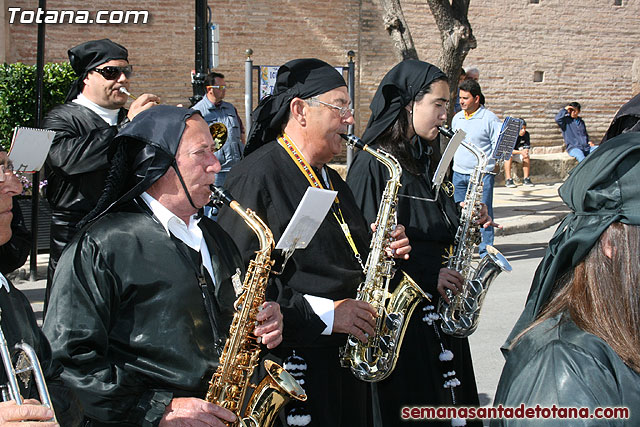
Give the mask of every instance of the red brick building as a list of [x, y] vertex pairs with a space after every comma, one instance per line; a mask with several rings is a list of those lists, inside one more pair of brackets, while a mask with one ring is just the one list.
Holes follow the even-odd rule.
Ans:
[[[558, 0], [476, 0], [471, 2], [469, 17], [478, 45], [467, 57], [465, 65], [476, 65], [481, 71], [480, 82], [487, 99], [487, 106], [499, 116], [513, 115], [526, 118], [534, 147], [559, 147], [563, 141], [553, 118], [558, 109], [575, 100], [583, 105], [582, 113], [593, 141], [599, 141], [618, 107], [640, 90], [640, 0], [588, 0], [570, 3]], [[226, 75], [228, 100], [234, 103], [244, 118], [244, 73], [245, 49], [252, 48], [254, 64], [278, 65], [297, 57], [317, 57], [336, 65], [346, 65], [348, 50], [356, 52], [356, 133], [361, 133], [369, 116], [368, 105], [381, 78], [395, 63], [392, 44], [382, 25], [382, 9], [378, 0], [271, 0], [267, 1], [209, 0], [213, 20], [220, 28], [219, 71]], [[150, 92], [160, 95], [166, 104], [186, 103], [191, 94], [190, 73], [194, 66], [194, 2], [170, 0], [147, 1], [99, 0], [91, 3], [75, 0], [47, 1], [49, 10], [74, 12], [73, 20], [96, 19], [100, 10], [108, 11], [101, 17], [123, 22], [125, 11], [148, 11], [146, 22], [115, 24], [70, 24], [68, 14], [63, 23], [48, 24], [46, 30], [46, 61], [67, 61], [67, 48], [87, 40], [107, 37], [128, 47], [135, 74], [131, 87], [134, 94]], [[34, 63], [36, 54], [37, 24], [29, 23], [37, 13], [38, 0], [0, 0], [0, 12], [4, 19], [0, 57], [3, 61]], [[402, 5], [421, 59], [437, 63], [440, 49], [440, 36], [425, 0], [403, 0]]]

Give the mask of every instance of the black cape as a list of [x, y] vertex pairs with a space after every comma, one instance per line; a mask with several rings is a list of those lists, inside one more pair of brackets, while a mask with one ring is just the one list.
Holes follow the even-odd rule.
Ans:
[[[30, 303], [24, 294], [20, 291], [7, 279], [10, 289], [8, 293], [5, 287], [0, 287], [0, 300], [1, 316], [0, 325], [12, 355], [14, 367], [17, 358], [16, 351], [12, 350], [18, 342], [23, 342], [34, 348], [43, 372], [58, 421], [63, 426], [79, 426], [83, 418], [80, 402], [74, 393], [64, 385], [60, 377], [62, 366], [53, 360], [49, 343], [37, 324]], [[32, 376], [27, 387], [19, 380], [22, 398], [32, 398], [40, 400], [38, 391]], [[0, 384], [7, 384], [7, 378], [5, 369], [0, 369]]]
[[[417, 160], [425, 172], [419, 176], [406, 171], [402, 173], [397, 207], [398, 223], [404, 224], [412, 249], [409, 260], [396, 260], [397, 266], [411, 276], [421, 288], [432, 296], [432, 302], [422, 302], [416, 309], [409, 323], [395, 371], [389, 378], [376, 384], [381, 406], [381, 418], [383, 426], [400, 424], [400, 409], [405, 406], [452, 406], [450, 390], [443, 388], [442, 369], [448, 367], [440, 362], [441, 343], [454, 354], [453, 365], [461, 384], [455, 388], [456, 403], [476, 406], [479, 404], [468, 340], [454, 338], [446, 335], [439, 329], [439, 338], [432, 327], [423, 321], [425, 305], [436, 307], [440, 296], [436, 289], [439, 270], [443, 267], [445, 251], [453, 243], [458, 224], [458, 210], [454, 201], [441, 189], [437, 203], [405, 197], [410, 196], [431, 199], [435, 197], [428, 174], [430, 157], [424, 150]], [[367, 222], [375, 221], [385, 186], [389, 176], [387, 168], [368, 153], [358, 151], [349, 169], [347, 180], [357, 202], [361, 207]], [[432, 420], [422, 424], [433, 424]]]
[[504, 420], [492, 420], [491, 426], [556, 425], [563, 423], [573, 426], [640, 426], [640, 375], [625, 365], [618, 355], [601, 339], [578, 328], [570, 318], [563, 318], [559, 315], [538, 325], [521, 338], [511, 350], [502, 373], [493, 406], [517, 407], [523, 403], [526, 407], [544, 406], [590, 408], [592, 414], [596, 407], [627, 407], [630, 411], [630, 419], [610, 420], [594, 418], [564, 420], [554, 419], [545, 421], [541, 419], [525, 420], [520, 419]]
[[[267, 298], [279, 302], [284, 318], [283, 343], [271, 352], [274, 357], [282, 359], [295, 355], [304, 359], [304, 388], [308, 396], [302, 412], [311, 416], [311, 427], [340, 426], [369, 427], [368, 384], [355, 379], [349, 370], [340, 366], [338, 356], [339, 348], [347, 342], [345, 334], [320, 335], [326, 326], [304, 298], [304, 293], [334, 300], [355, 298], [358, 285], [364, 279], [362, 271], [334, 215], [329, 212], [306, 249], [296, 251], [289, 260], [282, 276], [272, 276], [267, 291]], [[270, 227], [277, 243], [310, 184], [282, 147], [273, 141], [257, 150], [234, 167], [228, 176], [225, 185], [243, 207], [251, 209]], [[364, 262], [368, 251], [370, 229], [359, 210], [347, 185], [334, 170], [325, 166], [340, 202], [340, 207]], [[246, 228], [239, 217], [227, 207], [223, 207], [217, 220], [226, 229], [231, 230], [247, 264], [254, 256], [258, 242], [252, 232]], [[292, 404], [285, 409], [286, 414], [294, 413], [297, 404]]]
[[[182, 252], [140, 199], [122, 206], [120, 211], [107, 214], [89, 226], [76, 236], [62, 256], [54, 278], [50, 308], [46, 316], [43, 329], [50, 341], [54, 356], [64, 367], [63, 377], [79, 394], [87, 417], [96, 425], [111, 423], [119, 425], [139, 425], [154, 409], [155, 402], [162, 402], [160, 416], [171, 397], [205, 397], [208, 383], [218, 364], [212, 327], [204, 305], [193, 262]], [[206, 217], [199, 224], [212, 256], [216, 289], [211, 295], [214, 302], [218, 335], [225, 336], [228, 332], [235, 298], [231, 277], [242, 264], [239, 253], [230, 237], [215, 223]]]
[[[50, 254], [48, 277], [48, 292], [58, 260], [64, 248], [78, 231], [77, 224], [96, 204], [102, 192], [109, 167], [108, 152], [112, 142], [118, 131], [117, 126], [110, 126], [100, 117], [88, 108], [72, 102], [54, 108], [45, 117], [43, 128], [57, 131], [45, 164], [45, 175], [47, 180], [46, 195], [52, 210]], [[119, 110], [118, 123], [122, 123], [128, 111], [124, 108]]]
[[10, 273], [24, 265], [31, 249], [31, 234], [26, 227], [20, 206], [14, 198], [12, 211], [13, 217], [11, 224], [12, 236], [8, 242], [0, 246], [0, 273], [5, 274]]

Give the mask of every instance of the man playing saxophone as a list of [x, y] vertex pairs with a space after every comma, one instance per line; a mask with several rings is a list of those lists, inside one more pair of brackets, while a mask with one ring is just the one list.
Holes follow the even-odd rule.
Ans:
[[[286, 324], [283, 345], [272, 353], [285, 361], [285, 367], [301, 382], [309, 398], [303, 403], [295, 402], [286, 408], [283, 422], [290, 425], [370, 427], [368, 384], [356, 379], [349, 370], [340, 366], [339, 350], [346, 342], [347, 334], [353, 335], [363, 342], [375, 332], [375, 310], [367, 302], [355, 300], [357, 287], [363, 280], [363, 264], [366, 259], [370, 240], [370, 229], [354, 201], [351, 192], [339, 175], [327, 165], [342, 149], [344, 142], [340, 136], [354, 120], [346, 84], [341, 74], [328, 64], [317, 59], [296, 59], [288, 62], [279, 68], [273, 95], [262, 100], [253, 114], [254, 120], [245, 151], [245, 158], [232, 169], [226, 180], [226, 186], [242, 206], [254, 210], [269, 226], [276, 241], [280, 238], [308, 187], [332, 188], [338, 192], [336, 200], [307, 247], [294, 253], [280, 276], [272, 279], [267, 290], [281, 304]], [[229, 208], [221, 208], [218, 220], [221, 225], [234, 231], [234, 237], [247, 263], [254, 255], [258, 244], [251, 232], [241, 227], [241, 220]], [[402, 226], [391, 233], [391, 247], [396, 257], [407, 258], [410, 247]]]
[[[232, 412], [204, 400], [208, 383], [217, 367], [234, 311], [236, 272], [242, 265], [241, 256], [228, 234], [207, 217], [199, 218], [197, 213], [210, 199], [210, 186], [221, 166], [213, 153], [214, 144], [206, 123], [197, 111], [162, 105], [143, 111], [116, 137], [111, 170], [104, 193], [96, 207], [84, 221], [88, 223], [65, 250], [56, 271], [50, 305], [43, 329], [50, 340], [54, 356], [64, 367], [63, 377], [80, 395], [89, 425], [203, 425], [222, 426], [237, 419]], [[268, 349], [277, 346], [282, 341], [282, 316], [277, 303], [265, 301], [256, 317], [258, 323], [253, 332]]]

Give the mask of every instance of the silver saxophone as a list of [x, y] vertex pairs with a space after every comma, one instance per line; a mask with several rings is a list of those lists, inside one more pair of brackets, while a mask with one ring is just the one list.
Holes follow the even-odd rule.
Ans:
[[396, 214], [397, 196], [402, 170], [398, 161], [391, 155], [379, 149], [375, 151], [354, 135], [340, 134], [350, 146], [355, 146], [369, 153], [388, 168], [391, 177], [386, 184], [375, 223], [376, 227], [370, 246], [370, 250], [365, 267], [365, 281], [358, 287], [357, 300], [368, 302], [377, 312], [375, 335], [369, 338], [365, 344], [350, 334], [345, 345], [340, 351], [341, 366], [349, 368], [358, 379], [369, 382], [376, 382], [387, 378], [394, 370], [408, 323], [415, 308], [422, 299], [428, 297], [414, 281], [403, 272], [403, 277], [392, 294], [388, 290], [390, 281], [394, 274], [393, 268], [395, 261], [386, 253], [385, 248], [389, 240], [389, 233], [396, 227]]
[[[504, 256], [491, 245], [486, 245], [487, 255], [475, 266], [473, 262], [473, 256], [475, 248], [481, 241], [480, 226], [476, 223], [480, 216], [483, 187], [483, 179], [488, 159], [484, 152], [472, 144], [462, 141], [461, 145], [471, 152], [477, 159], [477, 164], [471, 176], [465, 197], [459, 225], [455, 238], [455, 245], [449, 253], [447, 268], [458, 271], [463, 277], [464, 282], [462, 291], [455, 295], [447, 288], [446, 293], [450, 303], [440, 298], [438, 305], [438, 313], [442, 321], [440, 326], [444, 332], [455, 337], [467, 337], [475, 331], [479, 322], [479, 316], [483, 301], [492, 282], [501, 271], [511, 271], [512, 267]], [[439, 132], [449, 138], [453, 137], [453, 132], [440, 126]]]

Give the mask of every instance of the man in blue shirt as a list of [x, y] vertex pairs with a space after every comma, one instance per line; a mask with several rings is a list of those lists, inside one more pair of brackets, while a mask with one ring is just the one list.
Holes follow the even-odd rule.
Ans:
[[557, 113], [555, 120], [562, 132], [563, 138], [566, 145], [567, 153], [581, 162], [592, 149], [592, 144], [589, 140], [589, 138], [584, 121], [579, 115], [582, 106], [577, 102], [572, 102]]
[[[493, 211], [492, 206], [495, 175], [493, 171], [495, 166], [495, 160], [491, 158], [501, 130], [501, 123], [496, 115], [484, 107], [484, 98], [480, 86], [476, 80], [466, 80], [460, 84], [459, 97], [462, 110], [455, 115], [452, 121], [452, 127], [454, 131], [461, 129], [466, 132], [465, 142], [474, 145], [484, 152], [489, 160], [484, 170], [482, 203], [487, 206], [488, 214], [493, 219]], [[455, 153], [453, 166], [454, 202], [459, 203], [464, 201], [471, 175], [477, 164], [477, 159], [470, 151], [461, 146]], [[494, 237], [493, 227], [481, 228], [482, 242], [478, 247], [480, 256], [484, 256], [486, 252], [486, 245], [493, 245]]]
[[227, 138], [225, 143], [215, 154], [221, 165], [221, 170], [218, 174], [215, 180], [215, 186], [222, 186], [227, 174], [235, 164], [241, 160], [245, 142], [244, 127], [235, 107], [230, 103], [223, 101], [226, 93], [226, 86], [223, 74], [215, 72], [210, 72], [205, 79], [206, 91], [206, 96], [191, 108], [198, 110], [209, 125], [213, 123], [220, 123], [224, 124], [227, 130]]

